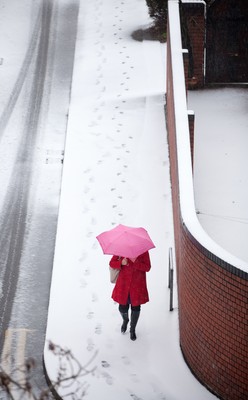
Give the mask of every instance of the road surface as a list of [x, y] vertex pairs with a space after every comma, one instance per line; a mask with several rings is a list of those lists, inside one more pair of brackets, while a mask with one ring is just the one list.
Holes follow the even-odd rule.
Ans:
[[40, 371], [44, 343], [51, 274], [52, 269], [64, 148], [76, 36], [79, 1], [50, 0], [25, 0], [20, 4], [19, 0], [4, 0], [2, 7], [2, 16], [0, 21], [1, 51], [0, 79], [5, 82], [0, 99], [0, 233], [0, 349], [7, 371], [23, 363], [25, 358], [32, 356], [38, 361]]

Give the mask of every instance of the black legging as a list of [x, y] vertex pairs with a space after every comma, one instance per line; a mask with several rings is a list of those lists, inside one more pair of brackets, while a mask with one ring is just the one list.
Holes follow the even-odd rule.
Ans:
[[[129, 304], [130, 306], [129, 302], [128, 304], [124, 305], [119, 304], [119, 311], [122, 313], [127, 313], [129, 309]], [[131, 304], [131, 308], [132, 311], [136, 311], [139, 312], [141, 308], [141, 306], [140, 305], [136, 306], [132, 306]]]

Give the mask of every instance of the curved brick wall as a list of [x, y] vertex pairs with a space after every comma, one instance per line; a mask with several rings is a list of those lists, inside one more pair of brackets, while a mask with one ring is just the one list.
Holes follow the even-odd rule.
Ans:
[[180, 344], [185, 360], [196, 377], [210, 390], [223, 400], [248, 400], [248, 271], [247, 266], [221, 249], [202, 231], [195, 214], [193, 198], [192, 169], [190, 155], [190, 147], [183, 65], [181, 49], [178, 43], [180, 36], [176, 30], [179, 20], [177, 16], [178, 10], [177, 1], [169, 1], [167, 53], [167, 103], [166, 107], [168, 138], [169, 142], [174, 222], [179, 305], [179, 316]]
[[248, 275], [230, 265], [209, 252], [206, 248], [202, 247], [188, 231], [186, 227], [181, 226], [181, 244], [180, 248], [181, 258], [179, 286], [180, 300], [180, 321], [181, 347], [187, 362], [194, 373], [202, 382], [223, 399], [248, 399], [248, 340], [247, 307], [248, 285]]

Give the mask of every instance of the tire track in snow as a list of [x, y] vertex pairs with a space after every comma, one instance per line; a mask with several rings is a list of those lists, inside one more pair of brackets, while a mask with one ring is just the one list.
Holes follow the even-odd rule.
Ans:
[[27, 76], [28, 71], [34, 56], [37, 45], [37, 40], [38, 42], [41, 27], [42, 15], [42, 9], [40, 9], [38, 14], [32, 31], [30, 37], [30, 41], [21, 68], [14, 86], [7, 104], [2, 113], [0, 119], [0, 140], [2, 137], [5, 129], [8, 123], [10, 117], [13, 111], [22, 89], [24, 83]]
[[[2, 349], [4, 337], [4, 333], [7, 327], [11, 314], [13, 299], [17, 285], [19, 273], [19, 266], [21, 258], [27, 218], [29, 191], [29, 185], [32, 172], [32, 165], [34, 146], [36, 140], [44, 86], [47, 69], [47, 63], [51, 23], [52, 7], [47, 0], [45, 0], [42, 5], [34, 30], [34, 37], [31, 38], [30, 44], [14, 89], [1, 120], [1, 129], [5, 127], [10, 116], [13, 110], [27, 76], [28, 70], [32, 60], [32, 52], [37, 44], [37, 57], [35, 61], [35, 70], [30, 95], [28, 102], [26, 118], [22, 130], [22, 139], [20, 143], [15, 164], [13, 169], [9, 187], [5, 197], [0, 224], [1, 228], [0, 249], [1, 258], [0, 263], [2, 272], [2, 289], [0, 301], [0, 349]], [[36, 45], [36, 38], [38, 41]]]

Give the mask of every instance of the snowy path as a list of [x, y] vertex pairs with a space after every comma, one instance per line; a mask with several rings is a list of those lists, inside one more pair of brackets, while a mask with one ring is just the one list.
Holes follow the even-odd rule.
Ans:
[[[88, 375], [85, 379], [89, 385], [86, 398], [94, 400], [100, 399], [173, 400], [209, 400], [214, 398], [192, 375], [184, 362], [179, 348], [177, 307], [171, 314], [168, 310], [169, 302], [167, 279], [168, 249], [173, 245], [173, 232], [168, 154], [164, 110], [166, 47], [156, 42], [134, 42], [130, 36], [132, 31], [145, 26], [149, 22], [145, 2], [140, 0], [107, 1], [95, 0], [81, 3], [73, 85], [65, 157], [59, 219], [46, 339], [69, 348], [83, 365], [94, 355], [91, 367], [96, 367], [95, 375]], [[94, 236], [118, 223], [146, 227], [157, 247], [150, 252], [153, 270], [147, 275], [150, 302], [143, 306], [137, 328], [137, 342], [130, 341], [128, 334], [120, 335], [120, 317], [116, 306], [111, 299], [112, 286], [109, 282], [108, 257], [103, 255]], [[45, 349], [45, 363], [49, 377], [54, 378], [56, 359]]]

